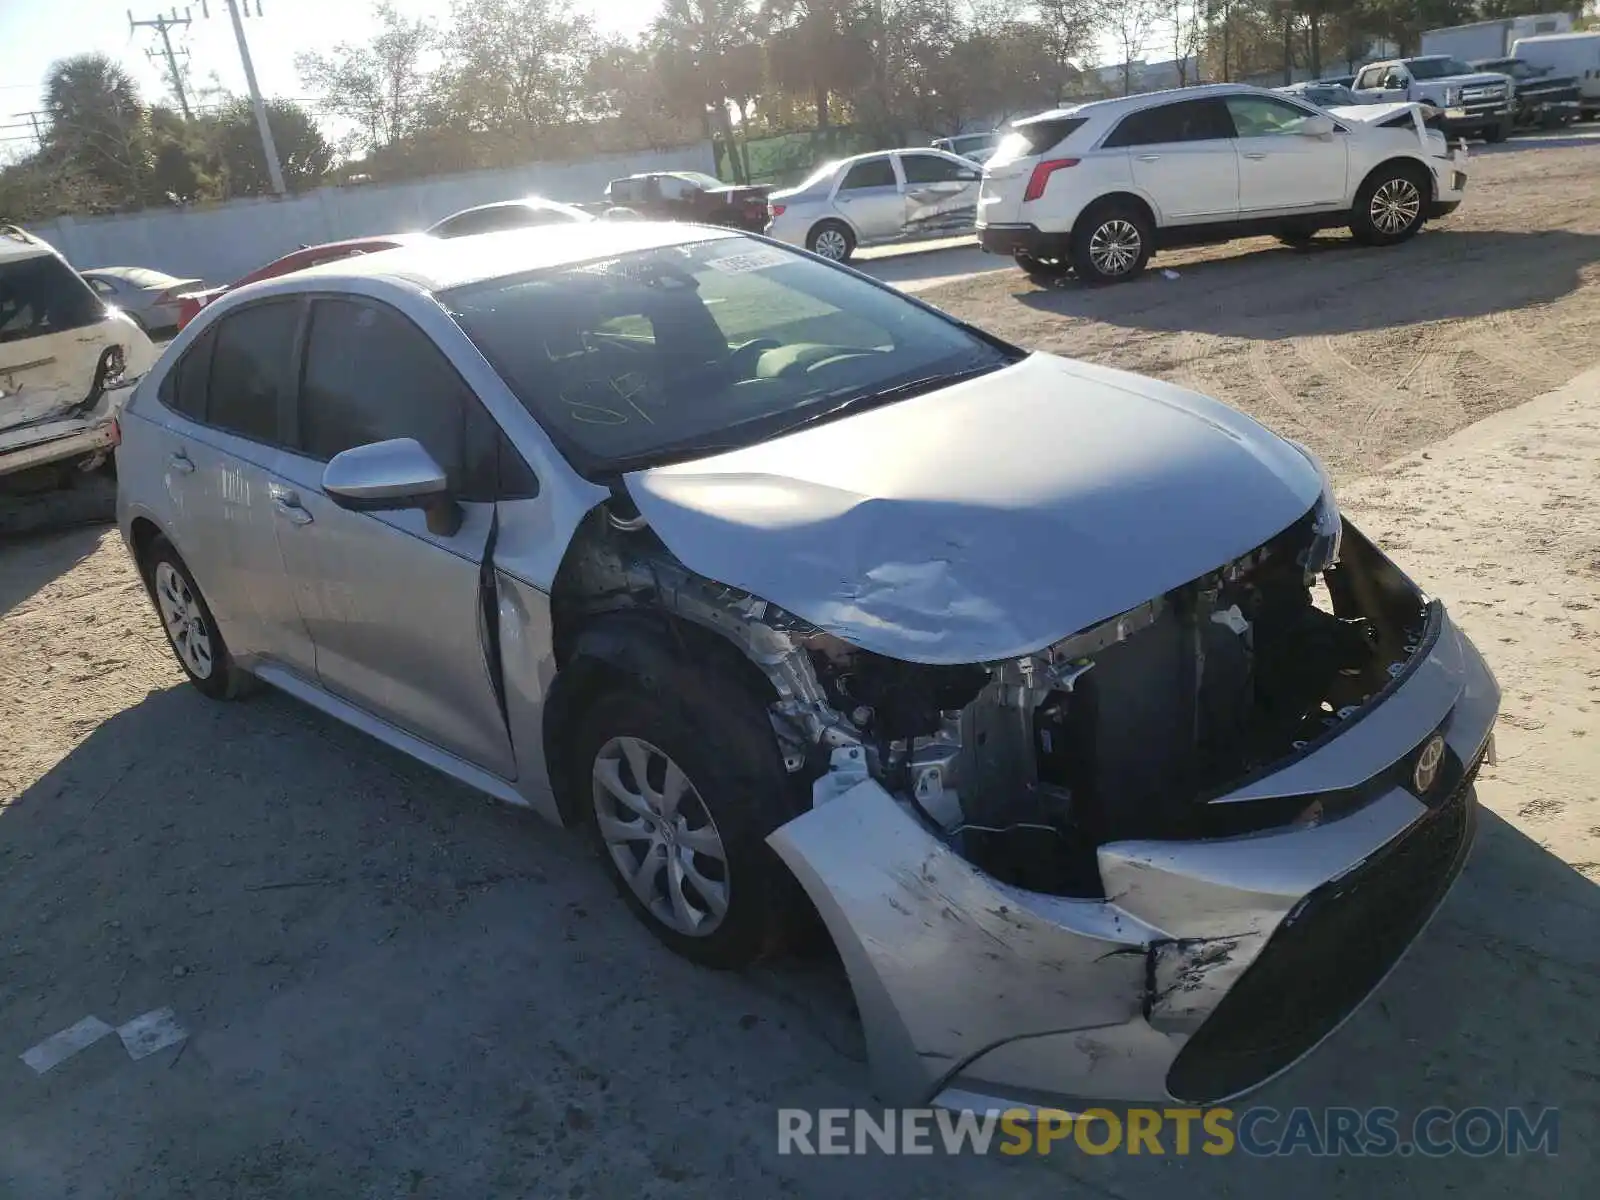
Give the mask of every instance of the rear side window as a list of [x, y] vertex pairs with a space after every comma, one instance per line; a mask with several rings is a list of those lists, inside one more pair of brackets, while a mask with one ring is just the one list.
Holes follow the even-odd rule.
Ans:
[[895, 187], [897, 182], [890, 159], [884, 158], [860, 162], [851, 167], [839, 186], [841, 191], [878, 187]]
[[1179, 102], [1143, 110], [1127, 115], [1103, 143], [1108, 148], [1189, 142], [1233, 138], [1233, 125], [1225, 104], [1219, 98]]
[[216, 327], [209, 329], [190, 347], [172, 370], [164, 377], [158, 395], [166, 406], [196, 422], [205, 423], [210, 369], [216, 340]]
[[105, 317], [104, 305], [86, 283], [61, 259], [51, 253], [0, 264], [0, 343], [24, 340], [96, 324]]
[[205, 408], [207, 424], [258, 442], [273, 444], [280, 442], [279, 419], [292, 389], [292, 362], [300, 305], [295, 299], [253, 305], [224, 317], [217, 325]]

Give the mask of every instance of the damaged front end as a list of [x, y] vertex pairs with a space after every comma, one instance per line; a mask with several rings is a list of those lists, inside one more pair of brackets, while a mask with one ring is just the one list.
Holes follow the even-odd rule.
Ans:
[[808, 892], [840, 949], [863, 1017], [878, 1092], [890, 1103], [984, 1107], [1094, 1100], [1216, 1100], [1260, 1084], [1314, 1047], [1372, 990], [1433, 912], [1466, 855], [1472, 828], [1470, 783], [1488, 743], [1499, 692], [1481, 659], [1432, 602], [1336, 511], [1327, 495], [1286, 530], [1216, 570], [1026, 656], [962, 665], [913, 664], [862, 649], [758, 597], [708, 580], [681, 564], [622, 497], [590, 517], [555, 599], [588, 610], [645, 605], [716, 632], [739, 648], [768, 681], [771, 719], [789, 771], [809, 781], [813, 807], [768, 838]]

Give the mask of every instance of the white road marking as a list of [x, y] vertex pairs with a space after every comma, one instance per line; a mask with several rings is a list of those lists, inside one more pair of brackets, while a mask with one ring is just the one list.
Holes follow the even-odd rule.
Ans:
[[145, 1013], [118, 1027], [116, 1031], [130, 1057], [135, 1061], [186, 1039], [187, 1033], [178, 1023], [173, 1008], [167, 1007]]
[[68, 1028], [45, 1039], [20, 1055], [22, 1061], [38, 1074], [43, 1074], [113, 1032], [113, 1028], [95, 1016], [88, 1016]]

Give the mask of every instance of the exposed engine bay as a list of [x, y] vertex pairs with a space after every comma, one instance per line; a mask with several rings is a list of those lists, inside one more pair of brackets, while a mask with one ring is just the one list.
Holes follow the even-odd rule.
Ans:
[[912, 664], [863, 650], [754, 595], [714, 582], [684, 567], [622, 495], [588, 514], [552, 590], [558, 630], [601, 612], [646, 609], [714, 631], [739, 649], [768, 681], [770, 716], [789, 772], [807, 775], [817, 805], [870, 777], [910, 808], [955, 851], [1002, 882], [1059, 896], [1102, 896], [1096, 849], [1107, 842], [1135, 839], [1189, 840], [1315, 821], [1316, 797], [1253, 803], [1219, 802], [1228, 792], [1316, 746], [1371, 705], [1403, 676], [1427, 638], [1431, 607], [1413, 585], [1330, 505], [1319, 504], [1265, 544], [1201, 577], [1023, 658], [958, 666]]

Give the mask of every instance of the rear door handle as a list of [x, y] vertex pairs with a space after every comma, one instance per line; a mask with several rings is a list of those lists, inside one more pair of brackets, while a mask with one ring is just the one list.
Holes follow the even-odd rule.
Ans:
[[1156, 154], [1147, 154], [1138, 156], [1138, 161], [1145, 162], [1154, 162], [1159, 160], [1161, 156]]
[[1244, 157], [1251, 160], [1263, 160], [1268, 156], [1263, 152], [1245, 152]]
[[313, 518], [311, 513], [305, 510], [296, 491], [278, 484], [269, 484], [268, 491], [276, 513], [293, 524], [302, 526], [312, 522]]
[[196, 469], [195, 465], [187, 455], [185, 449], [179, 448], [169, 456], [169, 464], [172, 469], [182, 474], [192, 474]]

